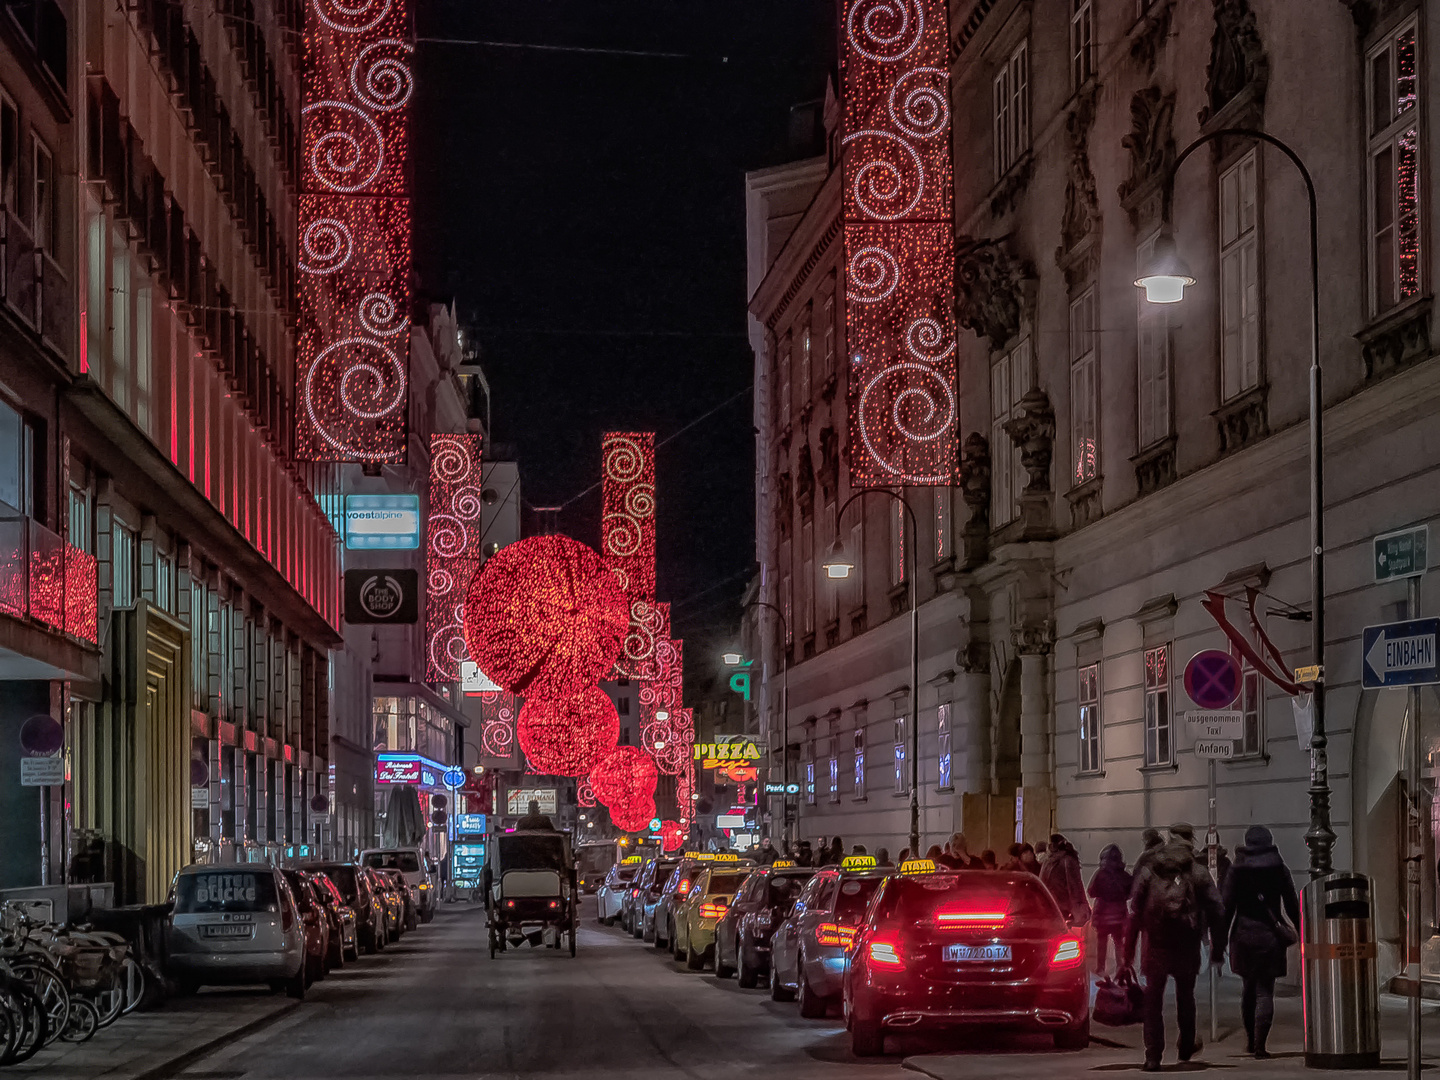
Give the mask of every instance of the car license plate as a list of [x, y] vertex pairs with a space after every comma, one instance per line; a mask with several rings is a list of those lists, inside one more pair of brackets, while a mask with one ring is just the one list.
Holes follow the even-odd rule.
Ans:
[[943, 951], [943, 957], [946, 962], [1003, 962], [1012, 960], [1012, 950], [1010, 945], [947, 945]]
[[239, 924], [208, 924], [201, 927], [202, 936], [209, 938], [247, 938], [253, 936], [253, 925]]

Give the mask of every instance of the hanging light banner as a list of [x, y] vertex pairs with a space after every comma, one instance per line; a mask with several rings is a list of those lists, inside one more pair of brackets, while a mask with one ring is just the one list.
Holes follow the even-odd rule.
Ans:
[[616, 669], [617, 676], [644, 680], [653, 674], [659, 619], [654, 601], [655, 585], [655, 486], [654, 433], [608, 432], [602, 438], [603, 483], [602, 555], [618, 576], [630, 602], [630, 624]]
[[412, 92], [410, 0], [308, 0], [302, 82], [302, 195], [299, 201], [299, 257], [297, 261], [300, 320], [297, 361], [296, 457], [307, 461], [394, 462], [404, 461], [408, 393], [411, 236], [408, 182], [408, 102]]
[[954, 242], [948, 53], [948, 10], [943, 0], [844, 0], [842, 74], [844, 105], [844, 220], [851, 482], [854, 487], [950, 485], [958, 481], [958, 413], [953, 300]]
[[[480, 435], [437, 433], [430, 436], [430, 464], [426, 594], [427, 683], [435, 684], [461, 682], [469, 657], [464, 635], [464, 606], [470, 583], [481, 562], [481, 439]], [[478, 668], [472, 681], [479, 681]]]

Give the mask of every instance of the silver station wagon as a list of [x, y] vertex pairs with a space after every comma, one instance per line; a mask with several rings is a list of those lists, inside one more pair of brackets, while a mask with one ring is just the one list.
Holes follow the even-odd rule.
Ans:
[[184, 991], [192, 991], [203, 985], [268, 984], [274, 992], [284, 990], [297, 999], [304, 996], [306, 984], [304, 928], [295, 899], [281, 872], [267, 865], [238, 864], [231, 866], [190, 865], [177, 873], [168, 941], [169, 970]]

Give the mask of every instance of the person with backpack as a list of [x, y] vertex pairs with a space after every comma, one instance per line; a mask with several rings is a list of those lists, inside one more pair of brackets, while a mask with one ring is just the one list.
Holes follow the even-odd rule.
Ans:
[[1135, 876], [1125, 943], [1125, 970], [1132, 970], [1136, 946], [1141, 935], [1145, 936], [1141, 970], [1145, 979], [1143, 1032], [1145, 1048], [1144, 1072], [1159, 1071], [1165, 1043], [1163, 1007], [1167, 981], [1173, 977], [1176, 988], [1179, 1061], [1188, 1061], [1204, 1046], [1196, 1035], [1195, 983], [1201, 968], [1201, 942], [1208, 929], [1210, 937], [1210, 962], [1218, 966], [1224, 959], [1223, 907], [1207, 868], [1195, 858], [1193, 828], [1186, 823], [1170, 826], [1170, 838]]
[[1247, 1035], [1247, 1051], [1259, 1060], [1271, 1057], [1265, 1046], [1274, 1016], [1274, 988], [1276, 979], [1287, 975], [1287, 949], [1296, 942], [1300, 916], [1299, 902], [1292, 874], [1284, 862], [1269, 830], [1257, 825], [1247, 829], [1244, 845], [1239, 847], [1222, 891], [1224, 906], [1222, 933], [1228, 930], [1231, 968], [1243, 981], [1241, 1005], [1242, 1019]]
[[1106, 974], [1109, 946], [1113, 942], [1117, 970], [1125, 965], [1123, 943], [1129, 912], [1129, 900], [1133, 885], [1133, 876], [1126, 868], [1123, 853], [1117, 845], [1111, 844], [1101, 850], [1100, 865], [1090, 880], [1088, 895], [1093, 901], [1093, 921], [1097, 937], [1097, 974], [1103, 978]]

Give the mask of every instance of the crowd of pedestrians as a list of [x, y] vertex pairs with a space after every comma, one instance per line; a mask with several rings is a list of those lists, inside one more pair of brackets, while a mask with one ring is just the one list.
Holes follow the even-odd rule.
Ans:
[[[1210, 965], [1223, 966], [1228, 951], [1231, 970], [1242, 979], [1242, 1019], [1247, 1038], [1246, 1051], [1258, 1059], [1270, 1058], [1266, 1045], [1273, 1020], [1275, 982], [1286, 975], [1288, 949], [1297, 941], [1300, 915], [1294, 880], [1266, 827], [1251, 826], [1232, 863], [1223, 847], [1218, 848], [1215, 875], [1196, 847], [1193, 826], [1177, 822], [1165, 832], [1150, 827], [1141, 832], [1141, 852], [1129, 868], [1119, 845], [1106, 845], [1087, 887], [1083, 879], [1079, 852], [1064, 835], [1057, 833], [1038, 845], [1012, 843], [1002, 861], [990, 848], [973, 854], [964, 833], [956, 833], [942, 845], [933, 845], [922, 855], [939, 866], [960, 870], [1003, 870], [1033, 873], [1046, 885], [1071, 926], [1094, 925], [1098, 975], [1107, 980], [1113, 951], [1116, 980], [1134, 982], [1137, 954], [1143, 983], [1144, 1071], [1159, 1071], [1165, 1043], [1164, 1001], [1167, 985], [1174, 980], [1179, 1061], [1190, 1061], [1204, 1046], [1196, 1034], [1195, 988], [1207, 942]], [[848, 848], [838, 836], [817, 844], [800, 840], [783, 853], [766, 837], [752, 855], [765, 863], [786, 857], [803, 866], [837, 865], [848, 855], [868, 855], [862, 844]], [[879, 865], [888, 866], [912, 857], [907, 847], [893, 861], [886, 847], [874, 852]]]

